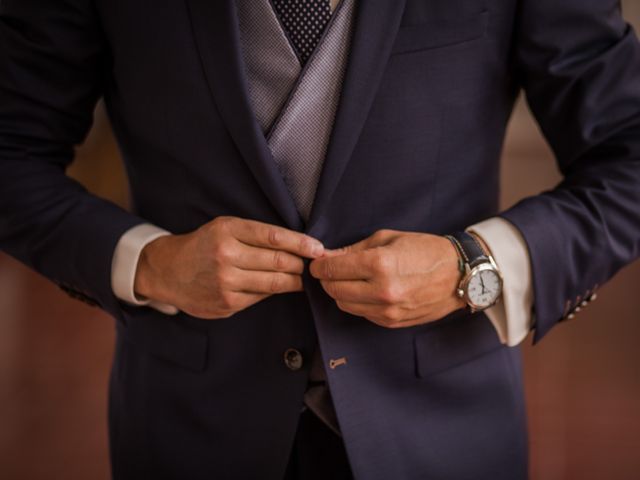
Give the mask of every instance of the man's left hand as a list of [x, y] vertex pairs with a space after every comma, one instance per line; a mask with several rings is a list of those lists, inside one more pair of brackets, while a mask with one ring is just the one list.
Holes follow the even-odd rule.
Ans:
[[455, 295], [460, 278], [458, 255], [450, 241], [442, 236], [420, 233], [380, 230], [371, 236], [355, 244], [335, 250], [325, 250], [325, 255], [312, 261], [310, 267], [311, 275], [320, 280], [325, 291], [336, 301], [339, 308], [346, 312], [363, 317], [381, 326], [389, 328], [400, 328], [413, 326], [437, 320], [465, 306], [464, 301]]

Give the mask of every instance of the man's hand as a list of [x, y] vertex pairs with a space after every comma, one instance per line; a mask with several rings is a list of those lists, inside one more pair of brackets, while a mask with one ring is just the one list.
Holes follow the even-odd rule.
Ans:
[[138, 265], [134, 287], [136, 294], [163, 303], [170, 304], [195, 317], [206, 319], [226, 318], [274, 294], [298, 291], [302, 290], [303, 257], [314, 258], [323, 255], [324, 247], [320, 242], [306, 235], [280, 227], [259, 222], [232, 217], [219, 217], [190, 234], [161, 237], [147, 245], [143, 250]]
[[320, 280], [325, 291], [336, 300], [338, 307], [343, 311], [363, 317], [381, 326], [392, 328], [408, 327], [440, 319], [448, 314], [465, 306], [465, 302], [454, 295], [460, 279], [457, 252], [449, 240], [443, 237], [427, 234], [380, 230], [370, 237], [358, 243], [336, 250], [326, 250], [324, 256], [313, 261], [310, 267], [311, 274]]

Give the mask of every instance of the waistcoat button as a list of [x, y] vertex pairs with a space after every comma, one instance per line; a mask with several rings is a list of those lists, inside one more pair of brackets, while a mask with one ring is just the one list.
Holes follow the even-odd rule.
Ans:
[[284, 353], [284, 362], [287, 367], [292, 371], [296, 371], [302, 368], [303, 362], [303, 357], [299, 350], [292, 348], [288, 348]]

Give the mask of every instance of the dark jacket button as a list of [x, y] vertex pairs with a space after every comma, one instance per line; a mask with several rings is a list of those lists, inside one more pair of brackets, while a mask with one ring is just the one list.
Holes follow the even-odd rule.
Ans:
[[296, 371], [301, 369], [303, 365], [303, 357], [299, 350], [292, 348], [288, 348], [284, 353], [284, 362], [287, 367], [292, 371]]

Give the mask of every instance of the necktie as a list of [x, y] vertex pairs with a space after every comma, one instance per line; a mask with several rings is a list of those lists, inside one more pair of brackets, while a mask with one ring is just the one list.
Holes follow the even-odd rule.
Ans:
[[307, 60], [311, 55], [318, 44], [329, 21], [331, 16], [330, 0], [272, 0], [275, 9], [300, 59], [302, 65], [306, 64]]

